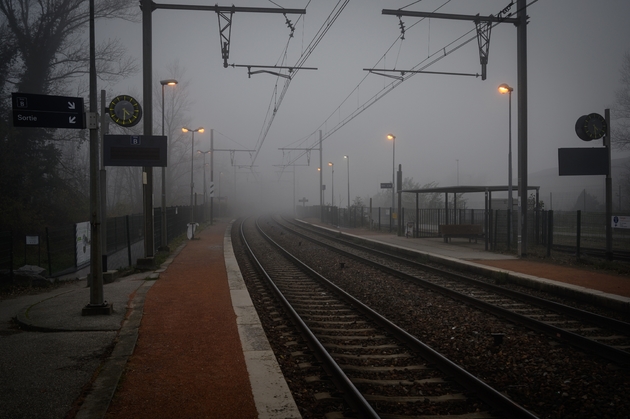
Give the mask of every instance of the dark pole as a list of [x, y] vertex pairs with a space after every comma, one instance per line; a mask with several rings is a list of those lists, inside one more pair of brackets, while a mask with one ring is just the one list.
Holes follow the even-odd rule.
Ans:
[[517, 0], [517, 18], [519, 22], [517, 25], [517, 62], [518, 72], [517, 76], [518, 98], [518, 176], [519, 206], [518, 257], [527, 257], [527, 200], [528, 172], [527, 167], [528, 161], [527, 157], [528, 149], [528, 132], [527, 67], [527, 17], [526, 0]]
[[608, 165], [608, 170], [605, 181], [606, 191], [606, 221], [605, 219], [606, 227], [606, 257], [609, 261], [613, 259], [612, 244], [612, 226], [611, 222], [612, 216], [612, 174], [611, 153], [612, 143], [611, 145], [610, 126], [610, 109], [605, 109], [605, 118], [607, 125], [604, 143], [607, 147]]
[[210, 166], [210, 175], [211, 179], [210, 180], [212, 187], [212, 192], [213, 192], [210, 198], [210, 225], [213, 225], [214, 208], [213, 207], [214, 184], [213, 171], [213, 154], [214, 156], [213, 147], [213, 129], [211, 129], [210, 132], [210, 139], [211, 143], [210, 152], [211, 157], [209, 158], [211, 159]]
[[[142, 0], [141, 6], [142, 12], [143, 52], [143, 123], [144, 135], [151, 136], [153, 131], [152, 106], [152, 18], [153, 2], [150, 0]], [[153, 167], [143, 167], [143, 171], [146, 175], [146, 182], [143, 187], [144, 233], [144, 254], [145, 258], [153, 258], [154, 254], [154, 236], [153, 213]]]
[[190, 196], [191, 214], [191, 218], [190, 222], [192, 231], [192, 238], [194, 238], [194, 229], [192, 225], [194, 222], [194, 204], [193, 200], [194, 186], [193, 173], [194, 175], [194, 165], [193, 167], [194, 159], [194, 136], [195, 130], [192, 130], [191, 149], [191, 180], [190, 185], [191, 191]]
[[[111, 314], [111, 306], [104, 301], [103, 286], [101, 244], [101, 229], [100, 220], [101, 204], [99, 170], [99, 135], [97, 126], [90, 126], [90, 223], [91, 233], [90, 262], [91, 271], [90, 300], [89, 304], [83, 308], [82, 315]], [[89, 2], [89, 31], [90, 53], [89, 66], [90, 114], [95, 116], [97, 112], [97, 83], [95, 57], [94, 0]]]

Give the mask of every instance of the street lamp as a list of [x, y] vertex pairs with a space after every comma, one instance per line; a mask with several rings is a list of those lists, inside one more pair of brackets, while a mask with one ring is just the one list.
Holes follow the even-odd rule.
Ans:
[[392, 134], [391, 133], [387, 135], [387, 139], [392, 141], [393, 147], [393, 154], [392, 175], [392, 204], [391, 208], [392, 214], [395, 208], [394, 197], [395, 174], [395, 141], [396, 137]]
[[512, 197], [512, 142], [511, 113], [511, 100], [513, 88], [508, 85], [504, 83], [497, 88], [501, 94], [509, 94], [509, 141], [508, 164], [508, 228], [507, 232], [508, 244], [508, 249], [510, 249], [511, 241], [511, 234], [512, 224], [511, 222], [513, 206]]
[[344, 159], [348, 160], [347, 161], [347, 174], [348, 182], [347, 180], [348, 198], [348, 212], [350, 209], [350, 191], [349, 172], [349, 157], [348, 155], [344, 155]]
[[204, 218], [205, 220], [206, 208], [207, 198], [206, 177], [206, 173], [205, 169], [207, 165], [206, 162], [206, 155], [210, 153], [211, 153], [212, 150], [205, 151], [197, 150], [197, 154], [203, 154], [204, 159], [203, 174], [203, 184], [204, 198], [203, 202], [204, 214]]
[[331, 203], [331, 207], [335, 208], [334, 207], [334, 164], [331, 162], [329, 162], [328, 165], [331, 166], [332, 171], [331, 180], [331, 196], [332, 194]]
[[[166, 205], [166, 167], [162, 167], [161, 207], [161, 250], [168, 250], [167, 224]], [[160, 81], [161, 86], [162, 110], [162, 136], [165, 136], [165, 125], [164, 118], [165, 120], [164, 89], [165, 86], [175, 86], [178, 82], [174, 78]], [[168, 149], [167, 154], [168, 156]]]
[[181, 131], [185, 133], [188, 132], [192, 132], [191, 151], [191, 191], [190, 195], [191, 215], [190, 227], [191, 229], [191, 239], [194, 238], [194, 226], [193, 228], [194, 220], [194, 205], [193, 198], [194, 184], [193, 179], [194, 169], [193, 165], [194, 161], [194, 132], [204, 133], [204, 128], [200, 127], [194, 130], [188, 129], [190, 128], [183, 127]]

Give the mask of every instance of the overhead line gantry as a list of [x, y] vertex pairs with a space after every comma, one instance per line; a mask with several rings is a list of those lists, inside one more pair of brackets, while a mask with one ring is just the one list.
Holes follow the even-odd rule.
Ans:
[[[511, 1], [508, 5], [495, 16], [467, 15], [412, 11], [407, 11], [399, 9], [383, 9], [382, 14], [396, 16], [400, 18], [404, 16], [411, 17], [423, 17], [453, 20], [463, 20], [472, 21], [476, 24], [482, 70], [482, 80], [486, 79], [486, 67], [488, 60], [488, 52], [491, 28], [493, 24], [506, 23], [513, 23], [517, 29], [517, 80], [518, 102], [518, 208], [519, 222], [518, 235], [518, 248], [517, 255], [521, 257], [527, 256], [527, 208], [528, 172], [527, 167], [528, 139], [527, 107], [528, 102], [527, 75], [527, 29], [528, 17], [526, 13], [527, 5], [525, 0], [517, 0], [516, 17], [512, 17], [515, 13], [510, 11], [515, 1]], [[403, 38], [404, 38], [404, 24], [400, 24]], [[402, 72], [396, 69], [386, 71], [397, 72]]]
[[[143, 129], [144, 135], [153, 135], [153, 109], [152, 104], [153, 100], [152, 57], [152, 12], [158, 9], [168, 10], [211, 11], [218, 14], [220, 43], [224, 67], [228, 66], [227, 61], [229, 56], [232, 21], [233, 14], [238, 12], [282, 14], [286, 17], [287, 14], [305, 14], [305, 9], [270, 8], [256, 7], [220, 6], [169, 4], [160, 4], [150, 0], [140, 0], [140, 8], [142, 12], [143, 96], [144, 116]], [[143, 180], [146, 186], [143, 190], [144, 240], [144, 258], [152, 261], [154, 256], [153, 201], [153, 169], [149, 167], [143, 167]], [[287, 18], [288, 25], [291, 30], [291, 37], [294, 29]], [[211, 180], [214, 175], [211, 170]]]

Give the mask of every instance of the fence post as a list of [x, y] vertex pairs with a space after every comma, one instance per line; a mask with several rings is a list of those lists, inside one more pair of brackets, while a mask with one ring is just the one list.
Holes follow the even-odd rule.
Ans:
[[75, 241], [74, 250], [74, 264], [75, 268], [78, 267], [78, 258], [76, 246], [77, 228], [78, 224], [75, 223], [74, 226], [74, 236], [75, 238], [74, 243]]
[[52, 265], [50, 248], [49, 237], [49, 232], [48, 227], [45, 227], [46, 241], [47, 248], [48, 268], [48, 275], [51, 276], [52, 274]]
[[581, 210], [577, 210], [577, 227], [576, 248], [576, 255], [578, 262], [580, 258], [580, 254], [581, 230]]
[[125, 215], [126, 223], [126, 228], [127, 244], [128, 262], [128, 266], [133, 266], [132, 264], [131, 245], [130, 232], [130, 228], [129, 215]]

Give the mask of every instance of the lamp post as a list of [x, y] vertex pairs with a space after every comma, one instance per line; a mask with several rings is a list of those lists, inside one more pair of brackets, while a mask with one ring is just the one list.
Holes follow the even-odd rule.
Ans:
[[[161, 250], [169, 251], [168, 245], [167, 226], [166, 203], [166, 167], [162, 167], [162, 175], [161, 198]], [[165, 120], [164, 89], [165, 86], [175, 86], [178, 82], [174, 78], [160, 81], [161, 86], [162, 110], [162, 136], [165, 136], [165, 125], [164, 118]], [[168, 156], [168, 149], [167, 154]]]
[[191, 184], [190, 182], [191, 190], [190, 194], [191, 216], [191, 222], [190, 220], [191, 228], [191, 239], [194, 238], [194, 227], [192, 226], [194, 222], [194, 204], [193, 199], [194, 183], [193, 179], [194, 171], [193, 162], [194, 164], [194, 132], [204, 133], [204, 128], [200, 127], [194, 130], [188, 129], [190, 128], [183, 127], [182, 130], [184, 133], [188, 132], [192, 132], [191, 151]]
[[[350, 209], [350, 191], [349, 172], [349, 157], [348, 155], [344, 155], [344, 159], [348, 160], [347, 161], [347, 179], [348, 199], [348, 203], [347, 208], [348, 206], [348, 212]], [[348, 216], [349, 218], [349, 213]]]
[[332, 171], [331, 178], [331, 207], [334, 207], [334, 164], [331, 162], [329, 162], [328, 165], [331, 166]]
[[220, 172], [219, 174], [218, 191], [218, 204], [219, 206], [218, 213], [220, 213], [221, 205], [221, 181], [223, 173], [224, 172]]
[[392, 141], [393, 147], [393, 154], [392, 175], [392, 207], [391, 205], [392, 217], [395, 206], [394, 200], [395, 188], [394, 189], [395, 182], [395, 141], [396, 137], [392, 134], [391, 133], [387, 135], [387, 139]]
[[512, 197], [512, 145], [511, 110], [511, 99], [513, 88], [508, 85], [504, 83], [497, 88], [502, 95], [508, 93], [509, 97], [509, 141], [508, 164], [508, 228], [507, 232], [508, 244], [508, 249], [510, 249], [511, 243], [511, 236], [512, 222], [511, 222], [513, 206]]
[[204, 197], [203, 201], [204, 215], [204, 219], [205, 221], [206, 210], [207, 198], [206, 177], [206, 169], [205, 169], [207, 165], [206, 162], [206, 155], [212, 152], [210, 151], [212, 150], [205, 151], [197, 150], [198, 155], [199, 154], [203, 154], [204, 159], [203, 174], [203, 187]]

